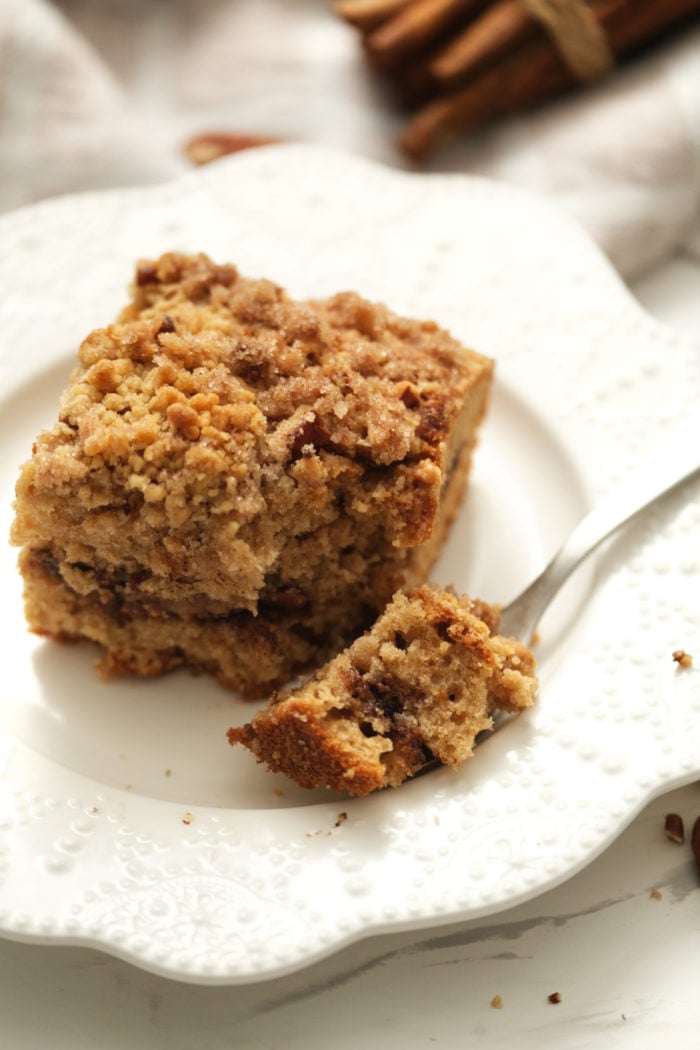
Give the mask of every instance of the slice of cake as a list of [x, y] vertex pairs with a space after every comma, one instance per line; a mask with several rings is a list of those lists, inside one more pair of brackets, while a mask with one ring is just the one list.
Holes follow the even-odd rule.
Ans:
[[397, 786], [434, 758], [455, 768], [472, 755], [477, 734], [492, 727], [494, 709], [515, 712], [531, 705], [536, 694], [535, 661], [530, 651], [516, 640], [497, 635], [498, 611], [486, 605], [427, 585], [412, 591], [397, 593], [372, 628], [299, 688], [279, 695], [246, 725], [228, 730], [230, 743], [243, 743], [262, 762], [307, 788], [327, 786], [359, 797], [384, 786]]
[[89, 639], [103, 646], [102, 672], [155, 675], [181, 665], [214, 673], [223, 684], [259, 696], [333, 654], [372, 621], [398, 587], [424, 581], [462, 497], [477, 429], [487, 403], [493, 363], [464, 348], [432, 322], [406, 320], [349, 292], [321, 302], [295, 302], [269, 280], [252, 280], [203, 256], [166, 255], [137, 267], [132, 300], [115, 323], [86, 337], [53, 429], [40, 435], [18, 481], [12, 541], [19, 546], [30, 629], [56, 639]]

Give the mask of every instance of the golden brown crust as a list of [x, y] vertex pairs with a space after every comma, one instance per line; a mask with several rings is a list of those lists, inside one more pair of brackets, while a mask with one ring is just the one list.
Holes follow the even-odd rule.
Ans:
[[327, 787], [361, 796], [381, 786], [397, 786], [434, 757], [455, 768], [472, 754], [477, 734], [491, 727], [494, 709], [516, 712], [531, 705], [536, 695], [535, 661], [530, 651], [517, 641], [492, 633], [489, 623], [496, 624], [499, 613], [486, 605], [427, 585], [410, 592], [398, 592], [372, 628], [297, 690], [280, 694], [245, 726], [228, 730], [229, 742], [243, 744], [272, 770], [283, 772], [304, 787]]
[[[211, 667], [226, 680], [255, 694], [335, 650], [373, 617], [397, 587], [421, 582], [432, 565], [464, 487], [476, 430], [486, 408], [492, 362], [465, 349], [432, 322], [406, 320], [347, 291], [322, 302], [295, 303], [273, 282], [243, 278], [233, 266], [218, 266], [205, 256], [167, 255], [138, 265], [132, 299], [115, 324], [91, 333], [83, 343], [54, 428], [40, 435], [19, 479], [12, 541], [56, 569], [42, 573], [62, 612], [58, 626], [40, 594], [42, 574], [35, 561], [26, 612], [33, 630], [88, 636], [109, 650], [103, 666], [114, 672], [182, 663]], [[272, 638], [258, 676], [246, 665], [237, 670], [236, 633], [251, 633], [250, 617]], [[207, 650], [206, 637], [227, 638], [235, 653], [228, 661]], [[133, 642], [124, 639], [125, 625], [137, 625]]]
[[242, 727], [229, 729], [227, 736], [231, 744], [243, 743], [273, 771], [284, 773], [305, 789], [326, 786], [357, 796], [363, 796], [385, 785], [382, 768], [372, 756], [349, 750], [331, 728], [310, 719], [303, 706], [295, 711], [290, 704], [281, 718], [271, 717], [266, 725], [264, 745], [250, 723]]

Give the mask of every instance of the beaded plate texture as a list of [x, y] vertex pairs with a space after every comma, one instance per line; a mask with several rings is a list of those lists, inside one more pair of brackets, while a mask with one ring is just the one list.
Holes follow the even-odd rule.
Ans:
[[[255, 710], [208, 679], [178, 673], [156, 681], [98, 681], [93, 648], [44, 642], [25, 631], [15, 551], [3, 542], [0, 611], [4, 655], [0, 735], [0, 932], [11, 939], [91, 945], [152, 971], [191, 982], [229, 984], [265, 979], [302, 967], [362, 936], [474, 918], [506, 909], [568, 878], [607, 846], [653, 796], [700, 776], [700, 488], [688, 483], [615, 539], [569, 582], [542, 622], [537, 650], [542, 692], [536, 706], [489, 738], [458, 774], [445, 769], [359, 801], [300, 789], [256, 765], [248, 751], [230, 748], [224, 733]], [[1, 525], [7, 537], [16, 475], [40, 427], [52, 425], [79, 341], [94, 327], [109, 323], [125, 300], [134, 262], [169, 250], [204, 251], [249, 275], [271, 277], [297, 297], [318, 297], [349, 287], [411, 316], [436, 319], [464, 342], [497, 359], [497, 381], [464, 506], [433, 578], [490, 601], [507, 602], [540, 570], [589, 505], [612, 489], [671, 425], [693, 412], [700, 387], [700, 347], [646, 317], [583, 231], [544, 201], [496, 183], [463, 177], [406, 174], [323, 148], [277, 145], [225, 160], [165, 186], [84, 195], [42, 203], [0, 219]], [[695, 666], [683, 671], [671, 658], [677, 648], [696, 654]]]

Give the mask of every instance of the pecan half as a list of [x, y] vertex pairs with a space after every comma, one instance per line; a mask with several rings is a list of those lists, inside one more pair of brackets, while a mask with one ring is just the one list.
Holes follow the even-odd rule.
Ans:
[[700, 876], [700, 817], [698, 817], [694, 823], [691, 835], [691, 847], [696, 866], [698, 871], [698, 875]]
[[196, 165], [204, 165], [227, 155], [253, 148], [280, 143], [280, 138], [242, 133], [218, 132], [205, 132], [190, 139], [184, 146], [184, 151], [189, 160]]
[[685, 840], [684, 831], [684, 825], [682, 817], [677, 813], [668, 813], [665, 818], [665, 822], [664, 826], [666, 835], [668, 839], [678, 844], [683, 844]]

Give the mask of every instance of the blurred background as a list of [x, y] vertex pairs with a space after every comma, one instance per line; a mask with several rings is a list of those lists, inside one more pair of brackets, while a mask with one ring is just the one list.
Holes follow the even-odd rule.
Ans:
[[[317, 0], [0, 0], [0, 210], [6, 211], [56, 194], [165, 180], [232, 149], [270, 140], [319, 142], [400, 167], [490, 175], [541, 191], [581, 219], [626, 279], [634, 279], [674, 251], [700, 256], [700, 20], [700, 3], [689, 0], [590, 0], [603, 22], [615, 15], [609, 35], [615, 44], [633, 29], [642, 41], [641, 53], [622, 61], [600, 79], [575, 89], [548, 33], [518, 8], [518, 41], [513, 44], [513, 0], [346, 0], [337, 5]], [[490, 51], [490, 61], [437, 87], [428, 60], [458, 51], [471, 24], [467, 48]], [[528, 109], [528, 96], [545, 100]]]

